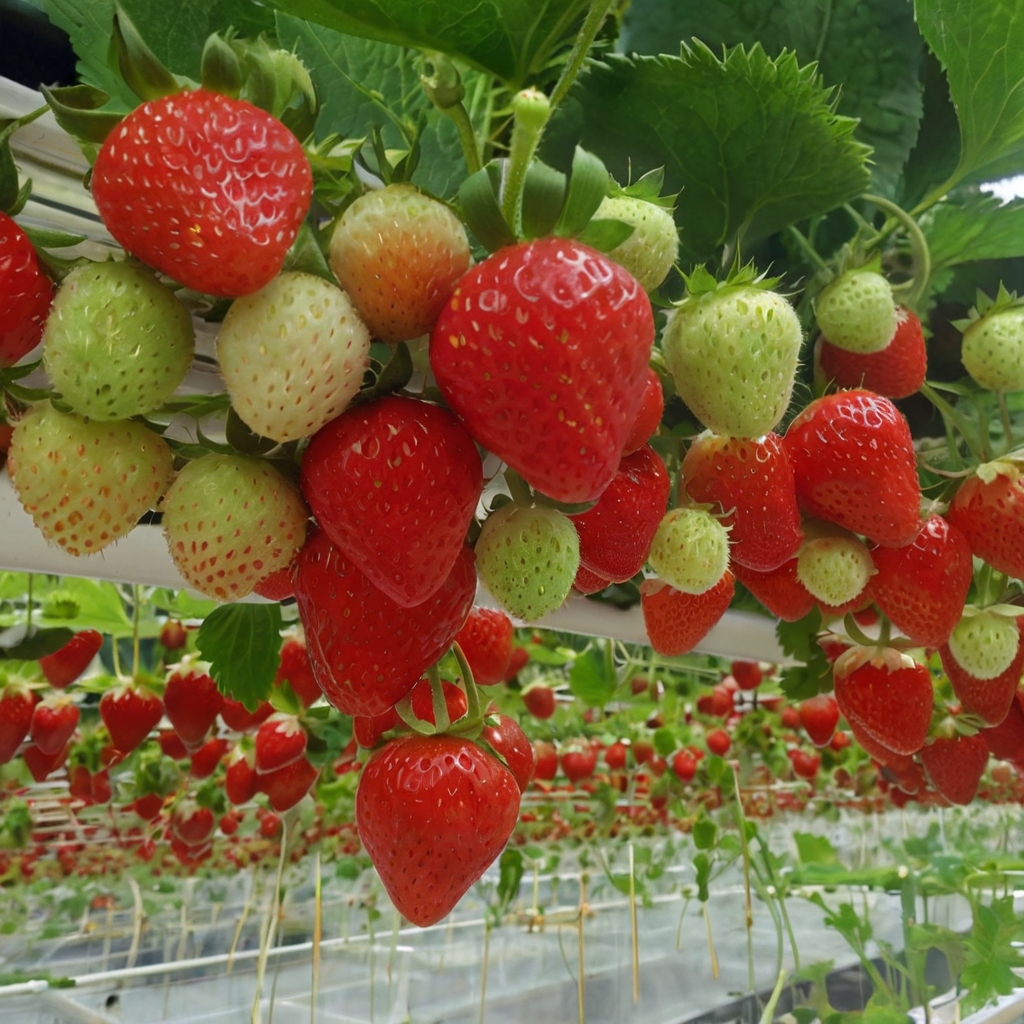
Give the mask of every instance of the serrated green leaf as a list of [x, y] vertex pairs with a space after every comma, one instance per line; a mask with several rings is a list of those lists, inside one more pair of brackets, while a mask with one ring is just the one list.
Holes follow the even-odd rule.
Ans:
[[617, 686], [617, 679], [614, 674], [608, 672], [605, 658], [602, 652], [595, 648], [591, 648], [576, 656], [570, 671], [570, 689], [574, 696], [589, 707], [601, 707], [610, 700]]
[[973, 198], [963, 205], [947, 202], [936, 205], [922, 221], [922, 227], [929, 245], [933, 274], [946, 267], [978, 260], [1004, 259], [1024, 256], [1024, 200], [1018, 199], [1003, 205], [995, 196], [984, 195]]
[[1013, 896], [993, 900], [992, 905], [976, 904], [974, 908], [973, 925], [966, 941], [965, 965], [959, 982], [968, 994], [964, 1001], [964, 1011], [970, 1013], [982, 1007], [999, 995], [1007, 995], [1020, 985], [1020, 980], [1012, 968], [1024, 965], [1024, 959], [1012, 943], [1020, 938], [1022, 924], [1015, 913]]
[[227, 604], [217, 608], [207, 616], [198, 632], [197, 645], [201, 655], [211, 666], [210, 673], [222, 693], [244, 704], [251, 712], [270, 696], [273, 681], [280, 662], [282, 615], [278, 604]]
[[801, 863], [806, 864], [839, 864], [836, 850], [827, 837], [814, 835], [810, 833], [794, 832], [793, 837], [796, 844]]
[[671, 754], [678, 748], [679, 744], [678, 740], [673, 730], [667, 727], [661, 727], [655, 731], [652, 739], [656, 750], [661, 757], [667, 757]]
[[633, 0], [625, 18], [623, 41], [626, 50], [649, 54], [674, 52], [675, 46], [696, 37], [713, 48], [760, 43], [772, 58], [787, 49], [794, 51], [802, 64], [816, 63], [826, 85], [839, 87], [838, 113], [861, 119], [854, 133], [858, 139], [872, 147], [872, 191], [892, 198], [916, 136], [923, 109], [918, 72], [924, 50], [909, 3], [892, 3], [887, 0], [718, 0], [690, 5], [672, 0]]
[[936, 198], [964, 180], [989, 180], [1024, 172], [1024, 23], [1017, 0], [915, 0], [915, 10], [920, 31], [946, 71], [951, 97], [959, 118], [961, 145], [959, 163], [948, 181], [931, 194]]
[[820, 214], [863, 192], [868, 185], [867, 148], [853, 139], [854, 120], [835, 115], [828, 91], [821, 86], [813, 66], [800, 67], [792, 52], [771, 61], [760, 47], [729, 49], [721, 59], [701, 43], [677, 57], [609, 57], [588, 67], [552, 120], [545, 143], [548, 159], [558, 167], [568, 164], [568, 147], [578, 143], [602, 158], [616, 180], [664, 165], [666, 189], [680, 192], [675, 211], [684, 259], [692, 262], [718, 255], [724, 245], [738, 238], [753, 240], [794, 221]]
[[527, 0], [447, 0], [443, 3], [411, 3], [407, 0], [270, 0], [270, 6], [335, 32], [401, 47], [440, 51], [503, 80], [511, 89], [518, 89], [540, 71], [575, 30], [588, 4], [587, 0], [548, 0], [540, 4]]
[[531, 643], [526, 646], [531, 661], [552, 667], [560, 667], [566, 665], [576, 657], [576, 652], [569, 648], [561, 647], [549, 647], [543, 644], [535, 644]]
[[[417, 53], [399, 46], [343, 34], [289, 15], [299, 13], [291, 3], [281, 5], [286, 12], [278, 14], [278, 35], [282, 46], [293, 50], [308, 69], [321, 103], [314, 136], [319, 140], [335, 133], [345, 138], [371, 136], [374, 128], [380, 129], [386, 148], [405, 149], [419, 132], [420, 159], [412, 181], [433, 195], [452, 197], [467, 173], [455, 123], [435, 108], [421, 86]], [[474, 71], [464, 70], [462, 76], [466, 91], [465, 104], [478, 131], [484, 129], [489, 103], [487, 78]]]
[[959, 125], [956, 112], [949, 95], [949, 85], [939, 60], [927, 50], [922, 65], [920, 77], [923, 96], [923, 112], [919, 125], [917, 139], [904, 168], [904, 178], [900, 204], [909, 210], [935, 187], [946, 181], [956, 168], [960, 152]]
[[816, 607], [804, 617], [794, 622], [779, 621], [776, 627], [776, 636], [784, 653], [802, 662], [808, 662], [820, 647], [817, 643], [817, 635], [821, 629], [822, 619], [820, 611]]
[[693, 864], [696, 874], [696, 878], [698, 889], [698, 897], [700, 901], [706, 903], [709, 898], [709, 884], [711, 872], [711, 859], [704, 853], [699, 853], [693, 859]]

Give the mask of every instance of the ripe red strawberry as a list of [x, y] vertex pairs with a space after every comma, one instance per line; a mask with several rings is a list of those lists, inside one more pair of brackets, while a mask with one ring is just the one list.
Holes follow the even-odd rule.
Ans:
[[834, 345], [823, 337], [819, 337], [815, 351], [816, 377], [823, 383], [831, 382], [839, 389], [863, 388], [891, 399], [905, 398], [919, 390], [925, 379], [927, 367], [927, 355], [920, 320], [914, 313], [902, 307], [896, 307], [896, 330], [890, 342], [881, 350], [865, 354], [849, 351]]
[[[246, 732], [253, 731], [274, 713], [274, 707], [269, 701], [260, 704], [255, 712], [249, 712], [242, 703], [225, 697], [220, 713], [222, 721], [230, 729], [237, 732]], [[316, 691], [319, 695], [319, 687]]]
[[505, 763], [514, 776], [521, 792], [525, 791], [533, 777], [536, 759], [534, 750], [524, 732], [515, 720], [504, 714], [487, 715], [481, 737]]
[[109, 134], [95, 161], [90, 188], [104, 224], [124, 249], [193, 290], [226, 297], [244, 296], [266, 285], [278, 273], [308, 209], [312, 191], [312, 174], [298, 139], [274, 117], [248, 103], [201, 89], [153, 99], [136, 108]]
[[50, 695], [35, 705], [29, 732], [32, 743], [44, 754], [53, 756], [61, 751], [70, 739], [78, 724], [80, 716], [79, 708], [70, 698], [60, 695]]
[[75, 634], [61, 649], [38, 660], [44, 675], [53, 687], [62, 689], [74, 682], [86, 669], [100, 649], [103, 643], [103, 635], [96, 630], [88, 629]]
[[303, 756], [289, 764], [272, 772], [257, 777], [257, 786], [259, 791], [267, 795], [270, 804], [274, 811], [281, 813], [292, 808], [304, 798], [315, 782], [319, 773], [317, 769]]
[[286, 766], [304, 755], [307, 747], [307, 734], [294, 716], [278, 715], [269, 719], [260, 726], [255, 738], [255, 766], [258, 773], [262, 774], [271, 772]]
[[591, 746], [571, 747], [562, 752], [559, 759], [562, 772], [574, 785], [586, 779], [591, 777], [596, 767], [597, 759], [597, 750]]
[[5, 674], [0, 692], [0, 765], [8, 763], [13, 757], [28, 735], [33, 716], [35, 701], [31, 690], [19, 681], [8, 679]]
[[711, 504], [725, 526], [729, 528], [730, 558], [733, 563], [761, 572], [774, 570], [796, 554], [802, 538], [793, 471], [781, 439], [772, 432], [757, 440], [719, 436], [706, 431], [694, 441], [685, 455], [682, 466], [682, 486], [693, 502]]
[[768, 572], [759, 572], [746, 568], [737, 562], [731, 563], [735, 576], [765, 608], [778, 618], [788, 622], [795, 622], [807, 615], [815, 605], [815, 599], [797, 577], [798, 558], [794, 557], [776, 569]]
[[302, 460], [302, 490], [319, 524], [330, 539], [375, 586], [404, 608], [425, 602], [445, 581], [464, 543], [482, 488], [482, 465], [473, 440], [449, 411], [412, 399], [390, 396], [351, 409], [320, 430], [308, 445]]
[[170, 831], [177, 839], [188, 846], [198, 846], [203, 844], [210, 838], [215, 826], [215, 816], [210, 808], [197, 804], [194, 799], [188, 797], [179, 801], [173, 808], [170, 818]]
[[815, 746], [824, 747], [830, 744], [840, 717], [839, 707], [832, 696], [825, 694], [804, 700], [799, 707], [800, 722]]
[[398, 911], [415, 925], [429, 926], [447, 915], [502, 851], [514, 828], [519, 812], [520, 790], [513, 773], [483, 749], [467, 740], [450, 736], [413, 736], [393, 739], [372, 756], [362, 770], [356, 797], [356, 823], [362, 842]]
[[8, 469], [21, 503], [45, 537], [76, 557], [102, 550], [135, 527], [140, 517], [156, 504], [172, 476], [172, 451], [159, 435], [135, 421], [91, 422], [59, 411], [45, 401], [33, 406], [17, 424], [8, 454]]
[[740, 690], [749, 691], [756, 690], [763, 680], [763, 673], [759, 661], [733, 660], [730, 667], [730, 671]]
[[275, 686], [287, 681], [305, 707], [311, 706], [323, 695], [316, 681], [305, 642], [298, 637], [286, 637], [282, 644], [280, 654], [280, 664], [275, 677]]
[[581, 562], [577, 570], [573, 585], [573, 589], [584, 595], [594, 594], [604, 590], [610, 585], [611, 581], [599, 576], [588, 569]]
[[136, 814], [145, 821], [151, 822], [157, 819], [163, 810], [165, 797], [161, 793], [152, 792], [137, 797], [130, 806]]
[[628, 752], [627, 746], [622, 741], [616, 741], [608, 746], [604, 751], [604, 756], [605, 762], [609, 769], [616, 771], [624, 770], [627, 764]]
[[329, 257], [332, 270], [374, 336], [389, 343], [413, 340], [429, 332], [459, 279], [466, 271], [470, 262], [469, 242], [462, 224], [446, 205], [425, 195], [412, 186], [404, 183], [365, 193], [348, 206], [335, 227], [330, 241]]
[[900, 547], [912, 542], [920, 530], [920, 493], [913, 445], [906, 419], [889, 400], [862, 389], [825, 396], [811, 403], [792, 422], [783, 441], [794, 471], [798, 504], [807, 514], [838, 524], [885, 547]]
[[4, 298], [0, 314], [0, 367], [12, 366], [34, 349], [40, 340], [53, 296], [53, 284], [42, 270], [31, 242], [15, 221], [0, 210], [0, 293]]
[[556, 710], [556, 699], [554, 691], [548, 686], [541, 683], [532, 685], [522, 692], [522, 698], [528, 712], [537, 719], [544, 720], [551, 718]]
[[535, 741], [533, 745], [535, 759], [534, 780], [547, 781], [553, 780], [557, 774], [559, 760], [558, 753], [554, 745], [546, 741]]
[[994, 757], [1014, 763], [1024, 770], [1024, 691], [1018, 691], [1003, 721], [997, 726], [981, 730], [980, 734]]
[[370, 336], [345, 293], [335, 285], [313, 274], [286, 271], [254, 294], [236, 300], [229, 309], [218, 332], [215, 354], [233, 407], [243, 422], [256, 434], [284, 443], [311, 436], [347, 408], [362, 384], [370, 349]]
[[854, 648], [840, 656], [834, 667], [835, 698], [839, 708], [855, 732], [862, 730], [878, 743], [895, 753], [909, 755], [916, 753], [924, 745], [931, 719], [934, 698], [931, 676], [927, 668], [893, 649]]
[[455, 638], [468, 662], [476, 684], [486, 686], [497, 685], [503, 681], [511, 659], [514, 637], [514, 628], [511, 620], [502, 610], [483, 608], [473, 608], [466, 622]]
[[820, 768], [821, 758], [819, 754], [799, 749], [795, 749], [788, 752], [794, 774], [800, 778], [810, 781], [816, 777]]
[[172, 729], [163, 729], [158, 731], [156, 738], [163, 754], [175, 761], [185, 760], [189, 756], [188, 752], [177, 733]]
[[615, 476], [592, 508], [571, 518], [580, 538], [580, 563], [593, 573], [613, 582], [626, 582], [643, 568], [655, 534], [666, 512], [671, 484], [663, 459], [646, 445], [622, 459]]
[[21, 755], [36, 782], [42, 782], [52, 773], [61, 768], [67, 759], [71, 746], [70, 742], [53, 754], [46, 754], [35, 745], [31, 744], [23, 749]]
[[124, 755], [136, 749], [157, 725], [163, 716], [164, 708], [160, 697], [147, 687], [126, 683], [104, 692], [99, 704], [99, 711], [116, 750]]
[[425, 603], [404, 609], [371, 584], [319, 530], [312, 531], [297, 559], [296, 595], [314, 673], [329, 702], [348, 715], [379, 715], [403, 698], [430, 665], [441, 657], [465, 622], [475, 596], [476, 584], [472, 550], [463, 548], [444, 584]]
[[640, 586], [642, 610], [646, 630], [652, 646], [657, 653], [667, 657], [687, 653], [696, 647], [725, 613], [734, 595], [734, 576], [728, 569], [719, 582], [709, 590], [699, 595], [686, 594], [671, 587], [659, 580], [646, 580]]
[[503, 677], [503, 682], [508, 682], [516, 677], [529, 661], [529, 653], [525, 647], [517, 646], [513, 648], [510, 658], [509, 664]]
[[161, 502], [164, 532], [172, 559], [185, 580], [198, 591], [222, 601], [243, 598], [269, 573], [290, 564], [304, 541], [308, 512], [297, 488], [266, 461], [248, 457], [207, 454], [182, 468]]
[[970, 546], [962, 533], [940, 516], [932, 515], [922, 524], [914, 541], [901, 548], [876, 547], [870, 552], [876, 571], [869, 584], [870, 596], [895, 626], [916, 643], [932, 647], [944, 644], [960, 619], [972, 579], [973, 569]]
[[292, 563], [287, 566], [276, 570], [261, 579], [254, 586], [253, 591], [268, 600], [280, 602], [294, 597], [294, 584], [292, 572]]
[[[976, 715], [989, 726], [997, 726], [1006, 718], [1014, 702], [1024, 669], [1024, 642], [1018, 642], [1016, 652], [1009, 666], [995, 677], [986, 679], [978, 679], [960, 666], [947, 644], [943, 644], [939, 649], [942, 666], [948, 677], [963, 712]], [[1021, 631], [1022, 622], [1017, 618], [1017, 628]]]
[[228, 764], [225, 775], [225, 793], [229, 802], [233, 805], [238, 806], [249, 802], [256, 793], [258, 786], [258, 777], [250, 757], [236, 747], [236, 752]]
[[707, 733], [706, 742], [709, 751], [714, 754], [723, 757], [727, 755], [731, 747], [731, 739], [728, 733], [723, 729], [715, 729]]
[[1006, 459], [979, 465], [975, 476], [969, 478], [960, 486], [951, 503], [947, 517], [966, 537], [973, 553], [998, 571], [1019, 579], [1024, 578], [1024, 476], [1018, 463]]
[[623, 457], [631, 454], [646, 444], [659, 427], [664, 411], [664, 394], [659, 375], [650, 367], [647, 372], [647, 378], [639, 410], [623, 447]]
[[974, 799], [982, 775], [988, 762], [989, 751], [981, 735], [955, 735], [950, 737], [940, 737], [923, 747], [919, 755], [930, 780], [937, 790], [952, 804], [967, 805]]
[[202, 780], [212, 775], [229, 749], [230, 744], [228, 740], [222, 737], [211, 737], [197, 750], [191, 756], [189, 773], [193, 779]]
[[516, 470], [534, 487], [558, 501], [583, 502], [596, 500], [615, 475], [626, 439], [637, 417], [646, 384], [654, 327], [649, 298], [630, 273], [596, 251], [571, 240], [551, 237], [503, 248], [464, 274], [435, 326], [430, 341], [431, 364], [443, 395], [476, 440]]
[[168, 675], [163, 698], [165, 711], [175, 731], [188, 751], [193, 752], [201, 747], [215, 719], [223, 706], [223, 698], [211, 676], [194, 666], [180, 665]]
[[692, 781], [697, 771], [698, 763], [693, 754], [686, 750], [680, 750], [672, 757], [671, 766], [674, 773], [683, 783]]

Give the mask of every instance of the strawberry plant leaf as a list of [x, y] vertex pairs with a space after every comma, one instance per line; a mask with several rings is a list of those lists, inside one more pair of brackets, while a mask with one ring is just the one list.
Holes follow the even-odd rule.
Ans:
[[1007, 995], [1021, 983], [1012, 968], [1024, 966], [1024, 958], [1011, 943], [1020, 939], [1024, 926], [1014, 913], [1013, 896], [993, 900], [990, 906], [978, 903], [973, 907], [973, 924], [966, 942], [966, 965], [960, 977], [960, 985], [967, 993], [963, 1005], [965, 1013], [972, 1013], [984, 1006], [998, 995]]
[[598, 648], [591, 648], [576, 656], [569, 677], [570, 689], [574, 696], [588, 706], [599, 707], [607, 703], [611, 698], [617, 686], [617, 680], [614, 674], [607, 671], [607, 664], [603, 653]]
[[626, 14], [623, 32], [624, 50], [648, 54], [674, 52], [676, 41], [687, 43], [695, 36], [717, 51], [723, 46], [761, 44], [773, 59], [787, 49], [794, 51], [801, 64], [816, 63], [826, 85], [840, 87], [837, 109], [840, 114], [861, 119], [854, 136], [872, 147], [872, 192], [893, 198], [909, 154], [917, 137], [922, 111], [922, 97], [918, 74], [924, 47], [909, 4], [893, 4], [883, 0], [722, 0], [709, 4], [681, 4], [672, 0], [634, 0]]
[[815, 607], [804, 617], [794, 622], [779, 621], [776, 627], [776, 636], [784, 653], [801, 662], [808, 662], [820, 648], [817, 643], [817, 635], [821, 629], [822, 619], [820, 610]]
[[[557, 50], [572, 36], [589, 3], [585, 0], [549, 0], [541, 5], [527, 0], [446, 0], [444, 5], [410, 3], [406, 0], [270, 0], [270, 6], [338, 33], [403, 47], [438, 51], [463, 60], [474, 67], [502, 79], [511, 89], [518, 89], [543, 70]], [[310, 30], [320, 36], [318, 28]]]
[[793, 837], [796, 844], [801, 863], [806, 864], [839, 864], [838, 857], [836, 850], [827, 837], [801, 832], [794, 832]]
[[[421, 150], [412, 181], [433, 195], [452, 196], [467, 172], [455, 122], [436, 109], [421, 86], [417, 53], [399, 46], [343, 34], [280, 12], [277, 30], [280, 44], [296, 53], [308, 70], [321, 103], [314, 136], [319, 140], [335, 133], [344, 138], [372, 137], [374, 127], [380, 130], [385, 147], [406, 150], [417, 139]], [[481, 131], [488, 110], [488, 83], [486, 77], [476, 72], [463, 70], [462, 79], [467, 92], [464, 102], [476, 129]]]
[[1015, 258], [1024, 255], [1024, 200], [1015, 200], [1004, 205], [993, 195], [981, 195], [962, 205], [946, 202], [939, 204], [932, 208], [923, 220], [922, 227], [929, 244], [933, 274], [948, 266], [980, 260]]
[[946, 70], [951, 98], [959, 116], [961, 147], [958, 165], [946, 183], [936, 188], [920, 206], [928, 205], [962, 181], [992, 180], [1024, 171], [1024, 23], [1015, 0], [992, 0], [982, 3], [965, 0], [917, 0], [914, 5], [920, 31]]
[[211, 664], [210, 673], [222, 693], [244, 704], [248, 711], [253, 711], [270, 696], [273, 681], [280, 663], [280, 654], [282, 617], [279, 604], [237, 604], [221, 605], [207, 616], [198, 632], [197, 646], [203, 658]]
[[690, 263], [711, 257], [729, 243], [766, 236], [789, 223], [823, 213], [864, 191], [868, 184], [867, 147], [853, 139], [854, 121], [834, 113], [830, 92], [821, 86], [813, 66], [801, 67], [791, 52], [772, 61], [759, 46], [728, 50], [722, 59], [700, 43], [676, 57], [609, 57], [588, 67], [552, 120], [546, 138], [547, 160], [565, 168], [577, 142], [602, 158], [617, 181], [664, 165], [666, 190], [679, 194], [675, 212], [681, 231], [681, 253]]

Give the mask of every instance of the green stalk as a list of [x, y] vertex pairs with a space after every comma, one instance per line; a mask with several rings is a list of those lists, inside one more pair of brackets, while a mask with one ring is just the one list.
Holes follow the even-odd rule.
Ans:
[[760, 1024], [771, 1024], [774, 1017], [775, 1010], [784, 987], [786, 978], [786, 971], [783, 969], [779, 971], [776, 983], [774, 987], [769, 1000], [760, 1019]]
[[552, 93], [550, 102], [552, 110], [565, 98], [575, 80], [614, 0], [593, 0], [590, 9], [559, 79]]
[[938, 394], [931, 384], [926, 382], [921, 385], [920, 391], [937, 409], [945, 422], [954, 425], [963, 438], [975, 459], [980, 462], [986, 461], [977, 440], [971, 437], [972, 433], [966, 421], [954, 407]]
[[1008, 406], [1005, 391], [997, 391], [997, 399], [1004, 436], [1004, 449], [1002, 454], [1006, 454], [1012, 450], [1014, 444], [1012, 428], [1012, 423]]
[[505, 221], [518, 237], [521, 223], [521, 202], [527, 172], [551, 113], [551, 103], [543, 93], [535, 89], [524, 89], [513, 98], [512, 105], [514, 120], [501, 207]]
[[140, 588], [138, 584], [133, 584], [133, 618], [132, 622], [133, 630], [133, 655], [132, 676], [134, 680], [138, 677], [140, 666], [140, 638], [139, 634], [140, 620], [140, 608], [141, 604], [140, 593]]
[[503, 472], [506, 485], [513, 500], [518, 505], [528, 507], [533, 504], [533, 495], [526, 481], [513, 469], [506, 467]]
[[425, 56], [425, 67], [433, 71], [420, 76], [424, 90], [437, 109], [451, 120], [457, 129], [469, 176], [482, 169], [479, 146], [471, 120], [464, 104], [465, 89], [458, 70], [446, 55], [439, 53], [430, 53]]
[[802, 252], [815, 267], [820, 271], [828, 273], [833, 278], [834, 274], [825, 261], [814, 248], [809, 241], [794, 225], [790, 225], [787, 230], [791, 238], [795, 241]]
[[914, 268], [912, 280], [903, 285], [897, 285], [893, 289], [909, 307], [916, 305], [924, 291], [931, 276], [931, 263], [930, 252], [927, 241], [915, 219], [900, 207], [885, 198], [871, 194], [866, 194], [861, 198], [891, 215], [906, 229], [910, 242]]

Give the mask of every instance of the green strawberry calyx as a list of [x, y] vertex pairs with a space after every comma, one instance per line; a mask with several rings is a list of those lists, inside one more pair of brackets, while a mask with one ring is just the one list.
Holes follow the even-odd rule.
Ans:
[[721, 294], [740, 289], [754, 289], [770, 291], [782, 280], [778, 277], [770, 277], [765, 273], [758, 273], [753, 261], [741, 266], [735, 263], [725, 279], [720, 281], [702, 264], [696, 265], [689, 274], [683, 274], [687, 294], [685, 298], [676, 304], [676, 308], [682, 308], [691, 302], [711, 294]]
[[1006, 310], [1024, 307], [1024, 298], [1018, 297], [1016, 292], [1007, 290], [1004, 284], [1000, 281], [995, 298], [991, 297], [979, 289], [976, 294], [975, 304], [969, 311], [967, 318], [951, 321], [952, 325], [963, 333], [980, 322]]
[[609, 198], [614, 199], [620, 197], [632, 199], [638, 199], [642, 202], [649, 203], [653, 206], [659, 206], [664, 210], [674, 210], [679, 196], [679, 192], [674, 192], [670, 195], [662, 196], [661, 191], [665, 184], [665, 167], [655, 167], [653, 171], [648, 172], [627, 185], [621, 185], [613, 178], [608, 193]]

